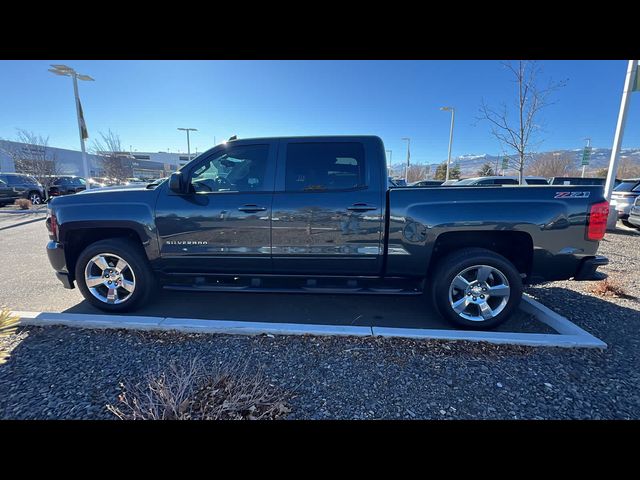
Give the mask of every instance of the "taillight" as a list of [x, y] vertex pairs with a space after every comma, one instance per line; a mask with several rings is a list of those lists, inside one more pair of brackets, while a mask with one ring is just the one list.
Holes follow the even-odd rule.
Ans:
[[48, 229], [50, 233], [50, 236], [56, 239], [58, 238], [58, 228], [57, 219], [54, 213], [51, 213], [45, 222]]
[[609, 203], [605, 201], [591, 205], [589, 215], [587, 222], [587, 239], [597, 241], [602, 240], [606, 232], [607, 222], [609, 211]]

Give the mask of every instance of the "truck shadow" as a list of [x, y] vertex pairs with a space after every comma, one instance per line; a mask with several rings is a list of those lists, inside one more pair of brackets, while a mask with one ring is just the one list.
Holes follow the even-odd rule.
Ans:
[[[151, 303], [136, 311], [121, 316], [141, 316], [187, 318], [257, 322], [311, 324], [397, 327], [404, 328], [457, 329], [439, 315], [431, 303], [422, 296], [298, 294], [256, 293], [228, 292], [223, 293], [162, 291]], [[543, 333], [555, 333], [519, 310], [498, 330]], [[84, 301], [64, 311], [70, 313], [105, 314]]]

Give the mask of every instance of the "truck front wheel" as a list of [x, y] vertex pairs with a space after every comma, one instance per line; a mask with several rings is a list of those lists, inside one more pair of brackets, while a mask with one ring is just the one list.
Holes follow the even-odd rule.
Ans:
[[78, 257], [75, 270], [75, 277], [79, 288], [84, 298], [97, 308], [109, 312], [122, 312], [131, 310], [143, 304], [149, 296], [154, 284], [154, 277], [148, 261], [140, 245], [128, 239], [120, 238], [112, 238], [96, 242], [86, 247]]
[[439, 262], [435, 270], [430, 276], [432, 298], [440, 314], [454, 324], [469, 329], [488, 329], [495, 328], [506, 320], [519, 305], [522, 295], [522, 282], [518, 271], [508, 259], [492, 251], [479, 248], [468, 248], [451, 253]]

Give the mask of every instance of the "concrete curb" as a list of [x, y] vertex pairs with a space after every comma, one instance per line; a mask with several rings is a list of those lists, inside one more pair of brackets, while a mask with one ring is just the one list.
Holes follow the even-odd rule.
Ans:
[[357, 336], [371, 336], [419, 339], [460, 340], [501, 344], [573, 348], [607, 348], [607, 344], [600, 340], [525, 294], [520, 308], [558, 332], [558, 334], [547, 334], [483, 331], [475, 331], [381, 327], [255, 322], [138, 316], [125, 316], [18, 311], [12, 313], [20, 317], [22, 325], [44, 326], [59, 325], [82, 328], [176, 331], [190, 333], [208, 333], [246, 335], [272, 334], [277, 335]]
[[41, 213], [46, 214], [48, 209], [44, 208], [46, 209], [30, 210], [0, 210], [0, 215], [5, 214], [13, 215], [24, 214], [36, 214]]

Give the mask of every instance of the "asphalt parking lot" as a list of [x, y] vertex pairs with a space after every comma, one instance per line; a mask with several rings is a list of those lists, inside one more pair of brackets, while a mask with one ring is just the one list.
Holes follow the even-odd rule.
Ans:
[[[396, 327], [449, 329], [454, 328], [433, 312], [433, 308], [421, 297], [298, 294], [181, 292], [161, 290], [153, 301], [132, 314], [136, 315], [202, 319], [367, 326], [389, 326]], [[65, 289], [56, 278], [48, 262], [44, 248], [48, 240], [43, 214], [5, 215], [0, 214], [0, 265], [6, 274], [0, 275], [0, 303], [9, 306], [12, 310], [81, 313], [103, 313], [85, 301], [77, 288], [72, 290]], [[553, 331], [520, 312], [499, 328], [503, 331], [511, 331], [545, 333]]]
[[[121, 382], [140, 382], [148, 371], [164, 368], [172, 362], [184, 364], [197, 357], [210, 366], [223, 365], [241, 361], [247, 368], [260, 370], [271, 383], [291, 393], [289, 419], [636, 419], [640, 417], [640, 357], [640, 306], [636, 292], [640, 291], [640, 234], [627, 229], [606, 235], [599, 252], [612, 260], [603, 270], [624, 287], [625, 297], [601, 297], [590, 292], [595, 282], [556, 282], [527, 289], [529, 294], [609, 344], [605, 351], [495, 345], [479, 343], [361, 337], [245, 336], [111, 330], [99, 331], [60, 327], [25, 327], [18, 334], [0, 340], [11, 352], [8, 362], [0, 366], [0, 419], [113, 419], [105, 405], [117, 403]], [[0, 301], [15, 309], [55, 311], [88, 309], [77, 291], [63, 289], [54, 278], [43, 251], [46, 234], [42, 221], [26, 216], [21, 220], [0, 218]], [[319, 319], [332, 315], [351, 322], [364, 312], [369, 320], [397, 319], [420, 318], [420, 305], [409, 306], [411, 299], [394, 297], [374, 297], [294, 295], [284, 297], [237, 294], [232, 311], [264, 315]], [[164, 294], [157, 300], [163, 309], [201, 302], [200, 309], [221, 308], [220, 294], [184, 295], [184, 299]], [[250, 308], [248, 300], [261, 302]]]

